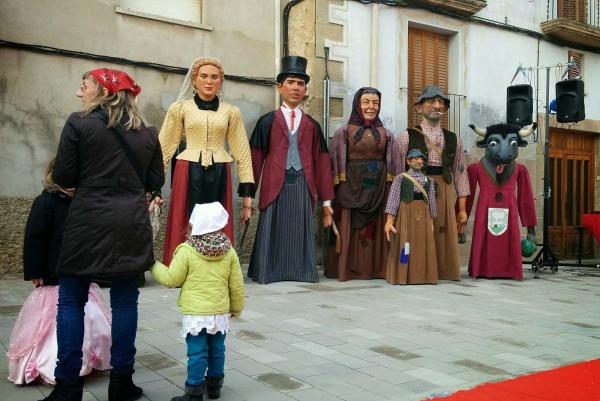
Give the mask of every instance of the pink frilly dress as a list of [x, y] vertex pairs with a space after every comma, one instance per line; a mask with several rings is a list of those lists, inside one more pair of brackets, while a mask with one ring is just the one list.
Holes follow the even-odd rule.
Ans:
[[[57, 359], [57, 346], [56, 323], [59, 285], [35, 288], [23, 305], [12, 331], [9, 348], [7, 353], [8, 359], [9, 380], [19, 385], [25, 384], [38, 380], [51, 385], [55, 384], [54, 371]], [[111, 324], [111, 313], [100, 289], [97, 284], [92, 283], [90, 287], [88, 301], [85, 307], [85, 333], [83, 345], [83, 356], [81, 376], [89, 374], [93, 369], [100, 370], [110, 370]]]

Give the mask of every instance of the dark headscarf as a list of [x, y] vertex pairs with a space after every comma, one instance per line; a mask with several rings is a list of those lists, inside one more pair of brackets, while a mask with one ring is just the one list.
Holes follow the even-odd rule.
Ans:
[[352, 125], [356, 125], [360, 127], [356, 132], [354, 136], [355, 142], [358, 142], [361, 138], [366, 127], [371, 130], [376, 141], [379, 142], [380, 138], [380, 132], [375, 128], [384, 126], [379, 118], [379, 109], [374, 119], [370, 121], [364, 119], [360, 105], [361, 98], [363, 94], [376, 94], [381, 104], [381, 93], [376, 88], [368, 87], [361, 87], [356, 93], [353, 101], [352, 112], [348, 121], [348, 124]]

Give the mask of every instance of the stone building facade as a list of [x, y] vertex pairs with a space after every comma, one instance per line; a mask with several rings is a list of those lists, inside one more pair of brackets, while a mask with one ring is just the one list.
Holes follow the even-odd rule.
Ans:
[[[600, 171], [595, 156], [599, 154], [600, 112], [600, 80], [594, 69], [600, 62], [600, 27], [588, 17], [599, 13], [594, 2], [587, 1], [588, 14], [571, 15], [559, 9], [553, 0], [415, 0], [407, 1], [311, 0], [170, 0], [160, 1], [126, 0], [4, 0], [0, 16], [0, 135], [5, 155], [0, 160], [0, 271], [20, 271], [23, 226], [32, 198], [40, 191], [43, 169], [55, 151], [65, 117], [81, 105], [74, 95], [83, 72], [103, 65], [128, 71], [144, 87], [140, 99], [143, 111], [153, 125], [160, 126], [168, 105], [176, 98], [186, 69], [194, 58], [203, 55], [221, 58], [227, 77], [224, 86], [224, 100], [238, 105], [249, 135], [258, 117], [277, 106], [280, 100], [273, 84], [283, 53], [284, 8], [291, 6], [288, 24], [289, 54], [307, 57], [311, 80], [304, 108], [322, 123], [329, 136], [349, 118], [353, 93], [362, 86], [377, 86], [383, 94], [381, 116], [386, 127], [399, 134], [412, 121], [410, 105], [417, 85], [414, 68], [414, 34], [444, 42], [446, 67], [444, 82], [453, 102], [448, 123], [464, 140], [467, 161], [477, 161], [484, 154], [475, 146], [476, 136], [466, 128], [471, 122], [483, 126], [506, 120], [506, 89], [519, 65], [534, 68], [518, 74], [513, 83], [530, 83], [534, 90], [534, 119], [540, 127], [527, 148], [521, 149], [519, 161], [526, 164], [532, 176], [539, 218], [538, 237], [540, 242], [542, 229], [545, 123], [545, 67], [565, 63], [575, 54], [579, 68], [567, 74], [581, 76], [585, 82], [586, 121], [562, 125], [551, 115], [550, 130], [554, 138], [554, 159], [572, 160], [575, 154], [588, 165], [585, 187], [588, 211], [600, 208]], [[575, 241], [574, 226], [584, 209], [572, 199], [569, 203], [554, 205], [558, 210], [570, 205], [572, 214], [560, 215], [574, 224], [553, 227], [555, 237], [562, 235], [569, 240], [559, 245], [570, 249]], [[581, 137], [591, 142], [584, 159], [580, 150], [561, 149], [557, 144], [567, 137]], [[549, 98], [555, 99], [554, 83], [562, 78], [565, 68], [551, 68]], [[254, 227], [250, 228], [242, 256], [247, 257]], [[169, 194], [169, 182], [163, 192]], [[469, 254], [466, 245], [462, 256]]]

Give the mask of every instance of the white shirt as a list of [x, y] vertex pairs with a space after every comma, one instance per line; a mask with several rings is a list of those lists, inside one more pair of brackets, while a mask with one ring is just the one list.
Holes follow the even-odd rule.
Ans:
[[[283, 113], [285, 119], [287, 124], [288, 129], [290, 130], [293, 136], [298, 130], [300, 123], [302, 115], [302, 109], [298, 106], [293, 109], [289, 106], [282, 102], [282, 106], [280, 108]], [[292, 130], [291, 123], [291, 114], [294, 110], [294, 126]]]

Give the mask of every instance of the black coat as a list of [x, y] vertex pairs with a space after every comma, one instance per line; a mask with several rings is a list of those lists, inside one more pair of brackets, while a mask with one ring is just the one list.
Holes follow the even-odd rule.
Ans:
[[69, 196], [61, 192], [49, 192], [45, 189], [39, 196], [34, 199], [25, 229], [23, 256], [24, 277], [26, 281], [42, 278], [45, 285], [58, 285], [56, 269], [63, 236], [63, 228], [71, 200]]
[[64, 239], [57, 270], [59, 275], [69, 275], [106, 278], [136, 274], [147, 270], [154, 262], [151, 227], [144, 193], [160, 190], [164, 183], [163, 160], [157, 132], [153, 127], [143, 127], [136, 131], [126, 131], [124, 137], [137, 159], [146, 182], [143, 186], [134, 168], [111, 131], [96, 113], [86, 115], [77, 112], [70, 115], [62, 132], [53, 172], [55, 183], [66, 188], [77, 188], [65, 224]]

